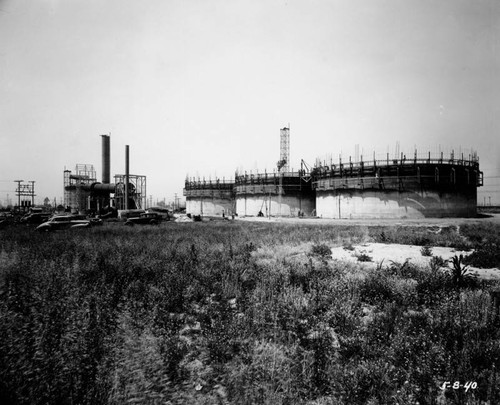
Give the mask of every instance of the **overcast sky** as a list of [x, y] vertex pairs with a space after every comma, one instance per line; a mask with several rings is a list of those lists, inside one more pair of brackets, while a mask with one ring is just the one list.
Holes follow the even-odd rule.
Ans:
[[15, 201], [15, 179], [34, 180], [38, 201], [63, 197], [63, 169], [73, 170], [77, 163], [93, 164], [101, 181], [101, 134], [111, 134], [111, 174], [124, 173], [124, 145], [130, 145], [131, 173], [146, 175], [148, 192], [155, 200], [172, 200], [175, 193], [181, 195], [186, 176], [234, 177], [234, 170], [273, 170], [279, 158], [279, 130], [290, 123], [292, 167], [298, 168], [302, 158], [311, 165], [318, 158], [355, 155], [355, 144], [363, 154], [394, 152], [397, 141], [402, 151], [411, 153], [415, 147], [421, 152], [477, 149], [486, 184], [479, 192], [479, 203], [490, 196], [493, 202], [500, 203], [500, 138], [500, 2], [496, 0], [290, 0], [286, 1], [262, 0], [0, 0], [0, 202], [5, 203], [7, 193]]

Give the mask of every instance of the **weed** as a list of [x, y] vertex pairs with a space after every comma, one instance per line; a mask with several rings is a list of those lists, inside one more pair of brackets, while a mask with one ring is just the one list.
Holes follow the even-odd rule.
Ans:
[[355, 249], [353, 245], [351, 244], [353, 243], [347, 243], [343, 245], [343, 249], [344, 249], [348, 251], [354, 251]]
[[395, 261], [390, 260], [390, 265], [387, 269], [388, 272], [393, 275], [404, 278], [412, 278], [417, 279], [420, 273], [420, 270], [410, 263], [408, 258], [404, 263], [400, 263]]
[[432, 256], [429, 263], [430, 267], [431, 268], [433, 272], [435, 272], [443, 267], [447, 266], [448, 261], [444, 259], [440, 256]]
[[421, 247], [420, 251], [422, 255], [427, 257], [432, 256], [432, 247], [428, 246], [422, 246], [422, 249]]
[[458, 256], [456, 255], [449, 260], [452, 265], [451, 274], [450, 274], [453, 284], [458, 287], [463, 287], [466, 283], [470, 284], [474, 282], [477, 276], [469, 272], [469, 266], [464, 263], [464, 258], [462, 254]]
[[372, 262], [372, 257], [367, 254], [363, 252], [356, 254], [355, 255], [355, 256], [359, 262]]
[[360, 298], [370, 304], [375, 304], [383, 302], [389, 302], [395, 300], [395, 292], [393, 286], [393, 279], [385, 273], [370, 272], [364, 281], [360, 288]]
[[458, 233], [456, 228], [443, 228], [441, 232], [437, 232], [432, 228], [419, 227], [401, 226], [394, 227], [384, 226], [369, 227], [369, 235], [375, 242], [388, 243], [394, 243], [421, 246], [454, 246], [463, 243], [463, 239]]
[[311, 253], [320, 257], [320, 258], [324, 258], [331, 257], [332, 252], [330, 247], [328, 245], [324, 244], [314, 244], [311, 249]]
[[[117, 222], [77, 233], [65, 232], [43, 235], [15, 226], [0, 230], [0, 403], [242, 403], [292, 404], [435, 403], [442, 381], [470, 379], [479, 383], [474, 395], [478, 402], [500, 403], [498, 325], [495, 302], [488, 291], [496, 291], [499, 283], [475, 284], [469, 273], [467, 259], [458, 257], [449, 273], [443, 259], [435, 256], [430, 259], [430, 270], [407, 262], [380, 263], [374, 271], [358, 263], [327, 262], [333, 243], [347, 247], [381, 237], [389, 242], [414, 244], [426, 238], [432, 246], [452, 245], [469, 236], [478, 252], [482, 245], [498, 246], [499, 228], [491, 225], [480, 228], [464, 227], [459, 236], [455, 227], [441, 230], [410, 227], [371, 227], [212, 222], [196, 223], [167, 223], [158, 228], [124, 228]], [[360, 260], [370, 258], [363, 252]]]
[[465, 237], [472, 243], [474, 247], [479, 247], [483, 244], [488, 243], [497, 243], [500, 239], [500, 230], [495, 224], [486, 222], [487, 223], [475, 224], [464, 224], [460, 226], [460, 233]]

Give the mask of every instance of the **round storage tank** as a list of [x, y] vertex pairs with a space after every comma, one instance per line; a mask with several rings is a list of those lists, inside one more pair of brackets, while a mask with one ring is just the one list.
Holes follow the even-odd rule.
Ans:
[[306, 178], [304, 174], [300, 172], [288, 172], [281, 174], [273, 173], [247, 174], [236, 176], [235, 185], [236, 211], [239, 216], [277, 216], [294, 217], [314, 215], [315, 203], [315, 196], [311, 187], [310, 177]]
[[183, 193], [186, 198], [186, 213], [194, 215], [211, 216], [229, 216], [235, 214], [235, 205], [233, 189], [234, 185], [234, 181], [216, 180], [212, 181], [198, 180], [186, 180]]
[[316, 205], [317, 215], [324, 218], [412, 218], [435, 217], [472, 217], [477, 215], [477, 187], [482, 185], [482, 174], [479, 170], [478, 160], [450, 159], [446, 160], [441, 157], [437, 159], [405, 159], [348, 163], [313, 168], [313, 185], [316, 195]]

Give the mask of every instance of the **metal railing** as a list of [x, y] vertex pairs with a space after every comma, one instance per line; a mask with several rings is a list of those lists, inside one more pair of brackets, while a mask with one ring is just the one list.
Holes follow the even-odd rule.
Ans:
[[354, 162], [350, 161], [345, 163], [341, 161], [335, 164], [316, 166], [311, 170], [311, 174], [314, 176], [322, 173], [335, 172], [342, 170], [346, 171], [373, 170], [381, 167], [396, 166], [408, 166], [431, 165], [445, 165], [464, 166], [478, 168], [480, 163], [476, 160], [450, 159], [438, 158], [416, 159], [397, 159], [375, 160]]

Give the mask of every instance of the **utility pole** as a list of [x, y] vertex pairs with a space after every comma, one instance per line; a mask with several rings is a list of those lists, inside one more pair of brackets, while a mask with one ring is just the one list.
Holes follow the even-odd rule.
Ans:
[[15, 180], [14, 182], [18, 183], [18, 189], [17, 187], [16, 191], [18, 198], [18, 210], [20, 210], [21, 202], [21, 183], [25, 180]]
[[32, 206], [36, 205], [34, 203], [34, 195], [35, 197], [34, 190], [34, 185], [35, 181], [29, 181], [31, 184], [31, 194], [32, 200], [31, 204]]
[[[18, 186], [16, 190], [16, 193], [18, 197], [18, 208], [20, 212], [21, 210], [21, 196], [26, 197], [31, 197], [31, 205], [34, 205], [34, 195], [35, 197], [34, 189], [34, 185], [35, 181], [31, 181], [27, 182], [32, 184], [22, 184], [24, 180], [15, 180], [14, 182], [18, 183]], [[29, 200], [28, 203], [24, 205], [26, 206], [24, 207], [29, 206]], [[25, 200], [22, 201], [25, 202]]]
[[128, 211], [129, 205], [129, 182], [130, 178], [129, 173], [129, 145], [125, 145], [125, 175], [124, 196], [124, 209]]

